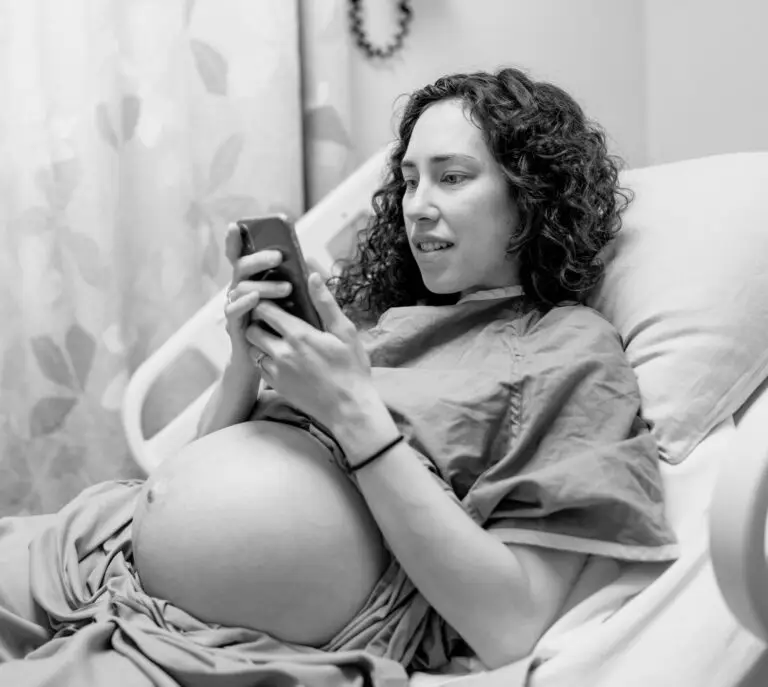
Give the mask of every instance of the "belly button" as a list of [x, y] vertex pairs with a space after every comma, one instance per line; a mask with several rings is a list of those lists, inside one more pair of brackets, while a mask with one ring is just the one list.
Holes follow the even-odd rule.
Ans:
[[152, 504], [156, 499], [164, 495], [167, 490], [167, 487], [165, 481], [158, 482], [149, 489], [146, 496], [146, 500], [148, 504]]

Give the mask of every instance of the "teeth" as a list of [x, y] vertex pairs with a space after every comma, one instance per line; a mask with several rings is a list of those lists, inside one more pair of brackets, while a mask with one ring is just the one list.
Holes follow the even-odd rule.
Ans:
[[452, 244], [445, 242], [423, 242], [419, 244], [419, 249], [425, 252], [430, 252], [447, 248], [451, 246]]

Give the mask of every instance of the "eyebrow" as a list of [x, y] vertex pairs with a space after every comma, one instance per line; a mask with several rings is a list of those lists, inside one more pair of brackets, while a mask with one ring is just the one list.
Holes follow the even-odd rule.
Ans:
[[[432, 165], [450, 161], [478, 162], [477, 158], [470, 155], [455, 153], [449, 153], [445, 154], [435, 155], [429, 158], [429, 161]], [[401, 163], [401, 169], [411, 169], [416, 168], [416, 164], [413, 160], [405, 159]]]

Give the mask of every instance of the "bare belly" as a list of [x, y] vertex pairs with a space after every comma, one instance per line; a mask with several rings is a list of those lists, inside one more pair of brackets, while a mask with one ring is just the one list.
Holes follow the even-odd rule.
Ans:
[[305, 431], [273, 422], [258, 421], [236, 425], [201, 438], [167, 460], [148, 478], [137, 505], [133, 525], [134, 557], [141, 584], [150, 595], [167, 600], [205, 622], [263, 630], [284, 640], [317, 647], [332, 638], [362, 607], [389, 560], [381, 535], [361, 495], [333, 461], [327, 449]]

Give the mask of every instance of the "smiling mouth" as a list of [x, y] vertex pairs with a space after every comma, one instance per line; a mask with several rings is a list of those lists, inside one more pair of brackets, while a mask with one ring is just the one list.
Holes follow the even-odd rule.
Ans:
[[416, 245], [417, 250], [421, 253], [433, 253], [443, 251], [453, 247], [454, 243], [439, 241], [428, 241], [424, 242], [418, 242]]

